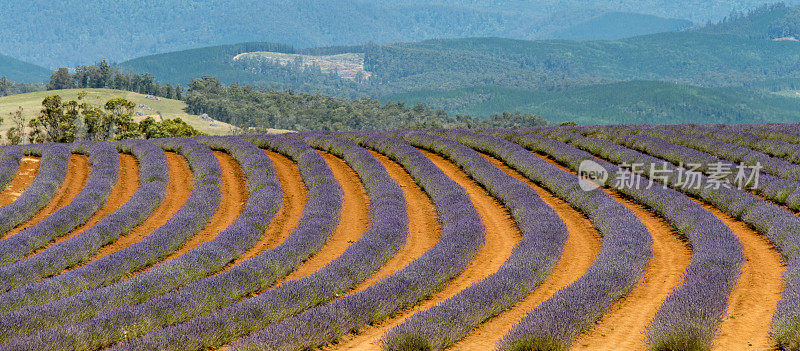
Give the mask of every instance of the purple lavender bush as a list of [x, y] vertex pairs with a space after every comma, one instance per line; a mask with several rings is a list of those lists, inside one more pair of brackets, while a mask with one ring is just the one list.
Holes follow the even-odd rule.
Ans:
[[[159, 320], [180, 315], [186, 318], [185, 313], [178, 314], [177, 308], [173, 308], [168, 315], [164, 316], [164, 306], [172, 306], [184, 301], [180, 294], [161, 295], [194, 280], [216, 272], [235, 259], [256, 243], [280, 207], [283, 199], [283, 193], [271, 161], [257, 146], [234, 137], [206, 137], [197, 139], [215, 149], [230, 153], [240, 165], [247, 180], [249, 195], [244, 210], [228, 228], [209, 241], [179, 257], [141, 273], [135, 277], [98, 290], [92, 302], [92, 312], [98, 314], [91, 320], [69, 327], [39, 333], [31, 338], [50, 348], [68, 348], [75, 345], [85, 348], [95, 348], [107, 346], [124, 338], [142, 334], [148, 330], [146, 326], [158, 325]], [[207, 299], [207, 291], [195, 291], [196, 295], [189, 301], [197, 301], [197, 295]], [[132, 303], [140, 303], [134, 306], [125, 306]]]
[[[118, 154], [115, 148], [107, 143], [100, 142], [72, 143], [72, 152], [88, 155], [91, 166], [91, 171], [84, 187], [71, 202], [31, 227], [27, 228], [13, 236], [0, 241], [0, 266], [8, 265], [19, 260], [38, 249], [43, 247], [86, 222], [91, 216], [103, 206], [118, 178], [119, 168]], [[1, 291], [7, 291], [12, 285], [0, 286]]]
[[0, 230], [0, 235], [4, 234], [13, 228], [32, 217], [40, 210], [46, 206], [59, 190], [65, 178], [71, 153], [69, 148], [62, 144], [34, 144], [22, 146], [25, 155], [40, 157], [40, 161], [38, 173], [32, 182], [16, 200], [10, 204], [0, 208]]
[[[566, 227], [560, 217], [529, 186], [494, 166], [482, 156], [470, 148], [457, 142], [428, 134], [408, 133], [403, 137], [412, 144], [436, 152], [449, 158], [505, 205], [524, 236], [500, 269], [485, 279], [461, 291], [456, 295], [429, 309], [415, 314], [399, 325], [391, 329], [382, 339], [382, 348], [388, 350], [400, 350], [415, 345], [430, 349], [443, 349], [461, 339], [479, 324], [511, 307], [543, 282], [559, 259], [568, 235]], [[446, 134], [463, 142], [477, 136], [469, 133]]]
[[[380, 152], [401, 164], [430, 197], [437, 211], [441, 227], [441, 238], [433, 248], [401, 270], [360, 292], [343, 297], [328, 304], [314, 308], [261, 331], [233, 345], [233, 349], [307, 349], [323, 343], [328, 343], [343, 335], [369, 324], [382, 320], [400, 309], [411, 306], [443, 287], [445, 282], [463, 270], [483, 242], [484, 234], [480, 219], [465, 190], [446, 175], [419, 151], [399, 140], [375, 134], [346, 134], [361, 144]], [[349, 143], [348, 147], [353, 150], [360, 149], [356, 144]]]
[[19, 170], [21, 160], [24, 155], [22, 147], [13, 145], [11, 146], [6, 146], [0, 149], [0, 189], [5, 189], [14, 178]]
[[115, 241], [121, 236], [146, 220], [161, 203], [164, 199], [169, 176], [166, 157], [160, 148], [146, 140], [130, 140], [115, 144], [119, 151], [133, 154], [139, 162], [139, 187], [129, 200], [115, 212], [106, 216], [78, 236], [52, 246], [41, 252], [22, 261], [0, 268], [0, 288], [4, 291], [44, 278], [59, 274], [65, 269], [84, 263], [96, 254], [102, 247]]
[[[296, 281], [288, 282], [228, 308], [194, 318], [182, 324], [155, 331], [143, 337], [124, 344], [117, 345], [116, 349], [202, 349], [223, 345], [258, 327], [330, 299], [347, 290], [373, 273], [401, 247], [407, 234], [407, 218], [405, 214], [405, 200], [402, 191], [378, 161], [366, 151], [357, 147], [353, 148], [354, 143], [321, 135], [306, 134], [300, 137], [316, 147], [327, 150], [342, 157], [356, 172], [363, 181], [370, 200], [370, 216], [372, 220], [370, 227], [363, 237], [347, 249], [343, 255], [310, 276]], [[310, 198], [313, 204], [319, 198], [331, 198], [330, 181], [326, 180], [319, 189], [315, 189]], [[276, 260], [278, 251], [258, 255], [254, 260]], [[291, 245], [298, 246], [302, 243], [292, 241], [283, 244], [278, 250], [291, 249]], [[290, 141], [284, 137], [267, 137], [261, 141], [278, 140]], [[309, 174], [311, 180], [322, 180], [321, 174]], [[315, 211], [311, 213], [331, 215], [331, 211]], [[316, 222], [306, 221], [304, 225], [319, 226]], [[328, 167], [325, 177], [333, 177]], [[321, 238], [319, 245], [323, 244], [326, 237]], [[316, 151], [310, 151], [320, 158]], [[304, 220], [314, 218], [304, 216]], [[242, 285], [234, 281], [234, 286]], [[338, 222], [338, 217], [331, 224]]]
[[[674, 185], [675, 179], [670, 180], [670, 185], [699, 197], [730, 215], [739, 219], [753, 227], [769, 239], [782, 255], [788, 267], [784, 275], [785, 288], [783, 296], [773, 317], [773, 326], [772, 335], [778, 348], [790, 348], [798, 344], [798, 334], [794, 332], [798, 329], [797, 317], [800, 313], [795, 298], [800, 288], [796, 284], [796, 277], [800, 271], [797, 258], [800, 252], [800, 218], [785, 209], [738, 188], [713, 188], [706, 177], [702, 177], [701, 187], [685, 189]], [[642, 163], [647, 165], [653, 162], [663, 166], [663, 161], [603, 140], [583, 137], [574, 133], [560, 133], [557, 137], [569, 139], [575, 145], [617, 162]], [[681, 313], [674, 312], [673, 323], [677, 323]], [[651, 330], [650, 339], [659, 335]], [[652, 325], [659, 326], [657, 319]], [[665, 165], [671, 168], [675, 165]], [[691, 313], [683, 313], [684, 316]]]
[[[217, 161], [208, 147], [190, 139], [177, 138], [152, 140], [163, 149], [176, 151], [186, 157], [193, 172], [194, 181], [192, 192], [184, 205], [162, 226], [137, 243], [60, 275], [23, 286], [0, 295], [0, 336], [0, 340], [27, 335], [63, 324], [91, 317], [97, 312], [93, 307], [98, 301], [113, 301], [114, 296], [104, 294], [104, 290], [95, 289], [129, 277], [135, 272], [154, 264], [178, 249], [195, 234], [201, 230], [214, 212], [220, 201], [221, 170]], [[133, 285], [129, 294], [134, 294], [143, 287]]]

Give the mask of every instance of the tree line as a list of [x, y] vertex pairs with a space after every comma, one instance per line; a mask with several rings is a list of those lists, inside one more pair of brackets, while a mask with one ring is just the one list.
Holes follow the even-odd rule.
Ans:
[[269, 128], [297, 130], [351, 131], [360, 130], [439, 128], [510, 128], [548, 125], [546, 121], [533, 114], [514, 112], [503, 112], [487, 119], [458, 114], [452, 116], [441, 110], [433, 110], [420, 103], [410, 108], [402, 102], [389, 102], [383, 103], [373, 98], [360, 98], [351, 100], [320, 94], [298, 93], [292, 90], [282, 91], [260, 89], [250, 86], [240, 86], [236, 84], [225, 86], [216, 78], [205, 76], [193, 81], [189, 86], [186, 98], [187, 112], [194, 114], [206, 113], [215, 119], [245, 128], [259, 130]]
[[109, 64], [105, 59], [97, 64], [87, 66], [83, 65], [77, 66], [73, 72], [66, 68], [60, 68], [51, 74], [49, 83], [46, 87], [47, 90], [52, 90], [82, 88], [105, 88], [129, 91], [172, 99], [182, 100], [183, 96], [183, 89], [180, 85], [162, 84], [156, 80], [151, 73], [137, 74], [123, 72]]

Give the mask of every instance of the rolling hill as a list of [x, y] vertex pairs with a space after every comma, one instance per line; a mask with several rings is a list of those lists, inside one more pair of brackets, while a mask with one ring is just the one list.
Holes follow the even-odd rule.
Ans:
[[650, 15], [620, 12], [610, 12], [591, 19], [568, 28], [556, 31], [550, 35], [553, 39], [586, 40], [614, 40], [643, 35], [665, 32], [671, 32], [683, 30], [692, 26], [693, 22], [681, 19], [671, 19]]
[[48, 69], [32, 64], [18, 60], [12, 57], [0, 54], [0, 77], [5, 77], [11, 81], [20, 82], [43, 82], [49, 77], [50, 73]]
[[572, 121], [582, 124], [648, 124], [699, 123], [703, 124], [724, 123], [734, 124], [753, 123], [792, 123], [800, 121], [800, 98], [796, 91], [787, 91], [777, 94], [739, 88], [708, 88], [651, 81], [631, 81], [578, 87], [557, 91], [546, 91], [491, 87], [466, 88], [447, 91], [424, 90], [388, 96], [388, 100], [403, 101], [409, 104], [423, 103], [433, 108], [443, 109], [449, 112], [483, 116], [502, 110], [517, 110], [524, 113], [533, 113], [553, 123]]
[[[65, 89], [22, 94], [0, 97], [0, 116], [5, 117], [20, 107], [24, 108], [24, 115], [28, 120], [40, 112], [42, 99], [49, 95], [59, 95], [66, 99], [77, 99], [77, 94], [83, 91], [88, 93], [84, 101], [96, 106], [103, 105], [107, 101], [113, 98], [125, 98], [137, 104], [136, 111], [137, 115], [144, 116], [148, 115], [153, 116], [157, 121], [160, 117], [165, 119], [180, 118], [196, 129], [211, 135], [229, 134], [235, 127], [219, 121], [204, 119], [197, 115], [188, 114], [184, 110], [186, 104], [182, 101], [160, 98], [156, 99], [145, 95], [125, 91], [106, 89]], [[4, 133], [11, 125], [3, 123], [0, 127], [0, 133]]]

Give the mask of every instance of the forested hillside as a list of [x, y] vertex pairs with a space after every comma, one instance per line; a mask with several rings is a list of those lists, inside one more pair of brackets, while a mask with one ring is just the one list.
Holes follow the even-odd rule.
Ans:
[[578, 87], [557, 91], [551, 91], [490, 87], [465, 88], [446, 91], [425, 90], [389, 96], [385, 98], [410, 104], [423, 103], [430, 107], [456, 113], [484, 116], [500, 109], [516, 110], [529, 113], [534, 113], [551, 122], [557, 123], [572, 121], [582, 124], [648, 124], [671, 123], [781, 123], [796, 122], [800, 113], [800, 98], [795, 94], [776, 94], [740, 88], [709, 88], [650, 81], [633, 81]]
[[[800, 44], [790, 41], [774, 41], [696, 32], [675, 32], [649, 35], [615, 41], [567, 41], [563, 40], [533, 41], [493, 38], [430, 40], [421, 42], [296, 50], [275, 44], [249, 44], [207, 48], [145, 57], [120, 64], [121, 69], [153, 74], [163, 81], [183, 85], [202, 74], [210, 74], [227, 83], [251, 84], [269, 88], [322, 92], [342, 96], [379, 96], [423, 89], [447, 90], [470, 86], [494, 86], [552, 90], [567, 87], [623, 80], [659, 80], [704, 86], [739, 86], [765, 80], [800, 76]], [[345, 81], [333, 75], [307, 70], [294, 70], [289, 67], [266, 63], [255, 66], [232, 62], [233, 56], [257, 46], [276, 51], [310, 54], [329, 54], [351, 52], [364, 53], [364, 69], [372, 74], [368, 82], [361, 84]]]
[[[52, 68], [92, 63], [104, 58], [118, 62], [150, 54], [214, 45], [253, 41], [280, 42], [300, 47], [417, 41], [434, 38], [478, 37], [493, 36], [523, 39], [547, 39], [562, 31], [573, 34], [585, 33], [584, 24], [610, 12], [637, 13], [702, 22], [721, 19], [733, 10], [746, 10], [771, 1], [767, 0], [707, 1], [696, 0], [675, 2], [666, 1], [552, 0], [534, 2], [514, 0], [474, 1], [450, 0], [431, 1], [337, 0], [242, 1], [222, 0], [141, 2], [132, 0], [112, 1], [81, 1], [75, 0], [57, 1], [32, 0], [25, 2], [7, 1], [0, 3], [0, 47], [3, 54]], [[663, 21], [631, 21], [627, 19], [616, 23], [620, 28], [636, 27], [635, 35], [664, 31]], [[577, 38], [614, 39], [625, 33], [610, 29]], [[601, 33], [608, 33], [609, 37], [597, 37]]]
[[369, 98], [350, 100], [319, 94], [306, 94], [268, 90], [253, 89], [252, 87], [224, 86], [216, 79], [208, 77], [192, 81], [186, 99], [187, 107], [186, 111], [193, 114], [208, 114], [218, 120], [253, 130], [263, 131], [268, 128], [280, 129], [342, 131], [409, 128], [516, 128], [548, 125], [548, 122], [533, 114], [505, 112], [496, 114], [488, 118], [475, 118], [463, 115], [448, 115], [445, 111], [432, 109], [420, 104], [408, 108], [403, 102], [388, 102], [384, 104], [377, 100]]
[[730, 34], [748, 38], [765, 39], [774, 39], [794, 37], [800, 37], [800, 7], [788, 7], [782, 3], [763, 6], [745, 14], [743, 13], [733, 15], [718, 23], [704, 27], [699, 29], [699, 31], [709, 33]]
[[9, 80], [20, 82], [40, 82], [45, 80], [51, 72], [48, 69], [25, 62], [16, 59], [11, 57], [0, 54], [0, 77], [5, 77]]

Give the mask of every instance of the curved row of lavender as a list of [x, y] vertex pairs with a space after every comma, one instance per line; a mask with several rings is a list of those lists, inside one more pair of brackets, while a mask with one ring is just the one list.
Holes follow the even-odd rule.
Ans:
[[5, 189], [8, 184], [14, 179], [19, 169], [21, 160], [24, 155], [22, 147], [14, 145], [10, 146], [6, 146], [0, 149], [0, 189]]
[[344, 159], [361, 178], [370, 200], [370, 213], [371, 223], [369, 229], [339, 257], [311, 275], [301, 279], [287, 282], [228, 308], [194, 318], [184, 323], [150, 333], [141, 339], [117, 346], [117, 349], [157, 349], [192, 350], [219, 347], [264, 326], [336, 297], [350, 289], [371, 275], [402, 247], [408, 234], [405, 195], [379, 161], [365, 150], [353, 146], [352, 142], [320, 135], [306, 134], [300, 138], [315, 147], [326, 150]]
[[[584, 137], [575, 133], [561, 132], [559, 138], [566, 139], [577, 147], [608, 158], [615, 162], [632, 164], [637, 163], [643, 164], [646, 172], [650, 171], [650, 164], [669, 170], [666, 184], [678, 190], [700, 198], [732, 216], [737, 217], [754, 227], [775, 243], [787, 239], [796, 242], [786, 249], [799, 253], [800, 235], [797, 228], [800, 228], [800, 219], [784, 209], [737, 188], [714, 187], [714, 182], [703, 176], [699, 177], [700, 186], [687, 188], [679, 185], [680, 180], [675, 166], [657, 158], [652, 157], [605, 140]], [[663, 306], [651, 325], [648, 337], [650, 341], [667, 340], [681, 334], [681, 329], [673, 327], [690, 320], [689, 316], [695, 315], [694, 309], [701, 311], [713, 311], [708, 302], [724, 298], [730, 291], [717, 293], [698, 306], [690, 305]], [[696, 296], [703, 296], [708, 292], [719, 290], [718, 286], [702, 286], [693, 292]], [[668, 148], [671, 144], [657, 138], [653, 143], [659, 143], [659, 148]], [[726, 259], [735, 255], [730, 252], [721, 251]], [[739, 269], [732, 273], [731, 280], [738, 279]], [[711, 345], [703, 343], [701, 347], [707, 348]], [[725, 311], [718, 311], [720, 319]]]
[[[712, 193], [706, 192], [700, 196], [732, 216], [737, 217], [757, 229], [778, 249], [787, 265], [783, 278], [785, 285], [783, 294], [773, 318], [772, 335], [779, 348], [795, 349], [800, 347], [800, 281], [800, 218], [781, 207], [761, 199], [743, 190], [735, 188], [728, 189], [722, 188]], [[771, 179], [765, 175], [761, 175], [764, 183], [761, 192], [776, 198], [796, 190], [797, 184], [782, 185], [791, 181]], [[673, 144], [661, 139], [638, 136], [639, 142], [648, 144], [648, 150], [663, 150], [669, 147], [676, 152], [681, 149]], [[726, 205], [718, 199], [736, 199], [734, 204]], [[683, 152], [688, 159], [690, 152]], [[694, 154], [703, 154], [699, 151], [694, 150]], [[626, 145], [625, 140], [617, 141]]]
[[[0, 266], [11, 264], [58, 239], [84, 223], [104, 205], [112, 189], [118, 180], [119, 168], [119, 156], [115, 148], [108, 143], [102, 142], [71, 143], [72, 153], [81, 154], [88, 156], [91, 167], [89, 176], [82, 190], [73, 198], [71, 202], [45, 218], [33, 226], [25, 229], [9, 238], [0, 240]], [[4, 292], [15, 287], [7, 282], [0, 286], [0, 291]]]
[[[738, 166], [760, 164], [762, 168], [758, 177], [758, 184], [753, 181], [748, 184], [742, 184], [764, 197], [793, 209], [800, 209], [800, 182], [785, 178], [793, 178], [791, 174], [797, 172], [800, 168], [782, 159], [777, 159], [760, 152], [739, 146], [725, 143], [699, 136], [687, 136], [683, 134], [666, 131], [641, 128], [604, 128], [592, 128], [592, 131], [599, 136], [624, 146], [676, 164], [697, 164], [696, 171], [712, 175], [719, 181], [735, 185]], [[745, 173], [744, 179], [751, 177], [752, 169], [741, 168]], [[727, 174], [715, 174], [719, 170], [730, 170]], [[705, 150], [722, 156], [723, 160]], [[746, 161], [743, 165], [734, 162]], [[662, 137], [650, 136], [651, 133]], [[694, 145], [689, 147], [680, 144]]]
[[221, 169], [211, 150], [205, 145], [189, 139], [176, 138], [155, 140], [156, 145], [167, 151], [176, 151], [186, 158], [192, 171], [194, 180], [190, 196], [181, 208], [163, 225], [138, 242], [83, 266], [54, 277], [32, 283], [0, 295], [0, 309], [4, 314], [0, 316], [0, 340], [5, 341], [12, 337], [20, 337], [94, 315], [96, 311], [92, 307], [102, 290], [95, 289], [128, 277], [138, 271], [154, 264], [175, 251], [203, 228], [220, 203]]
[[644, 226], [633, 213], [601, 190], [586, 192], [581, 190], [576, 177], [536, 157], [520, 147], [495, 137], [454, 133], [447, 133], [459, 141], [504, 160], [511, 159], [516, 161], [508, 164], [586, 213], [604, 236], [602, 249], [595, 262], [582, 278], [561, 291], [529, 313], [511, 332], [498, 347], [505, 349], [566, 349], [582, 331], [603, 315], [617, 299], [629, 291], [638, 280], [652, 254], [650, 250], [652, 239]]
[[45, 278], [56, 275], [66, 269], [82, 264], [91, 258], [104, 246], [114, 242], [121, 236], [146, 220], [162, 202], [166, 194], [166, 188], [169, 178], [167, 160], [162, 150], [154, 144], [144, 140], [131, 140], [117, 143], [116, 147], [119, 152], [133, 154], [139, 163], [139, 186], [131, 197], [116, 211], [108, 215], [79, 235], [52, 246], [26, 259], [0, 268], [0, 286], [5, 291]]
[[65, 178], [71, 154], [69, 147], [64, 144], [33, 144], [23, 146], [24, 155], [40, 157], [38, 173], [31, 183], [15, 201], [8, 205], [0, 207], [0, 229], [0, 236], [32, 217], [49, 203], [59, 190]]
[[[332, 302], [306, 311], [233, 344], [233, 350], [292, 349], [305, 349], [332, 341], [361, 327], [384, 319], [401, 309], [415, 305], [420, 301], [443, 288], [445, 282], [462, 272], [483, 243], [485, 232], [478, 214], [465, 190], [452, 180], [419, 151], [397, 139], [384, 137], [377, 134], [346, 134], [361, 144], [380, 152], [401, 164], [411, 176], [430, 197], [436, 209], [441, 227], [441, 236], [436, 245], [402, 269], [359, 292], [343, 297]], [[341, 148], [371, 156], [367, 151], [353, 142], [330, 138]], [[389, 215], [395, 216], [408, 210], [404, 207]], [[336, 277], [328, 275], [329, 279]]]
[[747, 142], [745, 146], [780, 157], [785, 158], [794, 163], [800, 163], [800, 129], [797, 124], [765, 125], [760, 125], [737, 126], [724, 126], [720, 137], [733, 138], [738, 142]]
[[769, 155], [785, 159], [795, 164], [800, 163], [800, 146], [791, 142], [794, 141], [800, 141], [800, 136], [796, 136], [789, 133], [785, 133], [786, 127], [782, 127], [781, 131], [777, 131], [769, 129], [764, 129], [758, 125], [743, 126], [711, 125], [666, 125], [658, 128], [688, 134], [701, 136], [727, 143], [741, 146], [762, 152]]
[[[561, 254], [568, 235], [566, 226], [556, 212], [544, 202], [531, 187], [496, 167], [487, 159], [472, 149], [456, 141], [429, 134], [407, 133], [402, 137], [412, 145], [433, 151], [450, 159], [506, 207], [523, 235], [521, 240], [515, 247], [510, 256], [496, 272], [432, 308], [415, 314], [388, 332], [382, 339], [382, 348], [388, 350], [400, 350], [412, 346], [424, 349], [444, 349], [462, 338], [479, 324], [511, 307], [543, 282], [550, 274]], [[474, 133], [448, 133], [447, 136], [454, 137], [460, 141], [473, 138]]]
[[[227, 152], [238, 162], [245, 176], [249, 193], [244, 209], [230, 226], [213, 238], [188, 252], [165, 263], [156, 266], [132, 278], [102, 288], [93, 294], [91, 313], [82, 313], [81, 317], [94, 317], [81, 323], [67, 327], [63, 325], [53, 330], [43, 330], [32, 337], [19, 341], [32, 347], [36, 345], [48, 349], [67, 349], [71, 348], [90, 349], [102, 348], [124, 339], [138, 336], [160, 325], [165, 306], [174, 306], [187, 299], [179, 294], [166, 294], [174, 289], [217, 272], [256, 244], [282, 205], [283, 193], [271, 160], [255, 145], [234, 137], [205, 137], [196, 139], [216, 150]], [[187, 300], [196, 301], [198, 296], [205, 299], [210, 297], [203, 291], [195, 291]], [[173, 318], [179, 311], [172, 307], [167, 316]], [[69, 322], [77, 321], [75, 317], [71, 316]]]

